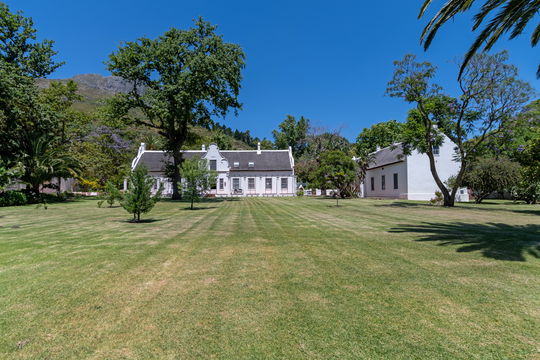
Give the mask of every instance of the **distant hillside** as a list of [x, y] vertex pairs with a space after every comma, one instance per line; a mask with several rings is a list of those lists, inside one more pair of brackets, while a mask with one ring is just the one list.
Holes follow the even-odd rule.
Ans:
[[[57, 81], [66, 82], [73, 79], [78, 85], [78, 92], [83, 98], [83, 100], [74, 104], [74, 109], [88, 113], [92, 113], [105, 103], [105, 100], [115, 94], [128, 92], [130, 88], [129, 82], [119, 77], [113, 76], [104, 76], [97, 74], [80, 74], [67, 79], [38, 79], [37, 83], [40, 88], [47, 88], [52, 81]], [[233, 149], [250, 149], [252, 147], [242, 141], [231, 136], [229, 136]], [[212, 136], [212, 131], [205, 128], [197, 128], [195, 132], [198, 136], [203, 138], [199, 141], [205, 141]]]
[[129, 83], [119, 77], [109, 76], [106, 77], [98, 74], [81, 74], [68, 79], [38, 79], [37, 82], [38, 86], [42, 88], [47, 88], [51, 81], [56, 81], [67, 82], [69, 79], [75, 81], [79, 87], [79, 92], [83, 97], [83, 101], [77, 103], [73, 106], [78, 110], [86, 112], [93, 112], [109, 97], [117, 93], [126, 92], [129, 90]]

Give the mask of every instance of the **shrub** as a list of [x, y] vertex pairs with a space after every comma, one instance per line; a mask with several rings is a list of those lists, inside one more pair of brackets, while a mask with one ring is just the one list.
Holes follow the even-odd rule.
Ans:
[[516, 187], [514, 187], [513, 195], [515, 200], [522, 200], [529, 204], [537, 204], [540, 200], [540, 181], [536, 180], [536, 181], [524, 178], [524, 179], [520, 181]]
[[439, 206], [443, 205], [444, 201], [444, 198], [442, 192], [438, 191], [435, 192], [435, 197], [431, 199], [430, 200], [430, 204], [435, 206]]
[[19, 191], [6, 191], [1, 194], [0, 195], [0, 207], [11, 206], [17, 206], [24, 205], [28, 203], [28, 200], [25, 194]]
[[112, 207], [115, 201], [116, 200], [121, 201], [122, 199], [122, 195], [120, 192], [112, 182], [108, 181], [105, 186], [105, 196], [106, 200], [109, 205], [109, 207]]
[[302, 189], [298, 189], [296, 193], [297, 196], [304, 196], [304, 190]]

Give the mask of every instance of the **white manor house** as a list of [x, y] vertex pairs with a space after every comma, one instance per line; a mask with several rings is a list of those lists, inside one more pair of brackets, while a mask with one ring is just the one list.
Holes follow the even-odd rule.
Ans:
[[[250, 196], [294, 196], [296, 192], [296, 179], [294, 171], [294, 160], [291, 149], [285, 150], [260, 150], [260, 143], [257, 150], [220, 150], [216, 144], [210, 144], [207, 149], [203, 144], [201, 150], [182, 150], [183, 159], [187, 159], [197, 156], [208, 161], [210, 169], [217, 172], [217, 179], [215, 188], [210, 190], [209, 195], [219, 197]], [[165, 174], [165, 166], [171, 162], [171, 156], [165, 151], [146, 150], [145, 144], [141, 143], [137, 155], [132, 162], [132, 170], [142, 164], [148, 169], [148, 173], [156, 179], [155, 192], [163, 183], [163, 196], [168, 197], [172, 196], [172, 184]], [[124, 182], [124, 189], [127, 189], [127, 182]]]

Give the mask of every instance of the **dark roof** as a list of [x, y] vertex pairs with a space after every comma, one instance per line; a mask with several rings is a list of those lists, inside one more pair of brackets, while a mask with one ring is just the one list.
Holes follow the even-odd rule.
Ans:
[[[258, 155], [256, 149], [252, 151], [220, 151], [221, 155], [228, 160], [231, 171], [270, 171], [293, 170], [289, 159], [289, 153], [287, 150], [279, 151], [267, 151], [263, 150]], [[149, 172], [164, 172], [164, 166], [172, 160], [168, 153], [159, 151], [145, 151], [141, 156], [138, 164], [144, 164]], [[190, 151], [188, 152], [183, 152], [183, 158], [186, 159], [195, 156], [204, 156], [207, 151]], [[255, 166], [249, 167], [248, 162], [253, 162]], [[239, 167], [234, 167], [235, 162], [239, 163]]]
[[[168, 153], [159, 151], [145, 151], [142, 155], [140, 159], [138, 164], [144, 164], [149, 172], [164, 172], [165, 168], [165, 165], [172, 162], [172, 158]], [[194, 156], [199, 156], [201, 157], [206, 153], [202, 151], [192, 151], [183, 153], [183, 158], [186, 159], [190, 158]]]
[[[261, 150], [261, 154], [257, 154], [256, 150], [252, 151], [220, 151], [221, 155], [228, 160], [231, 170], [238, 171], [248, 170], [249, 171], [259, 171], [263, 170], [267, 171], [272, 170], [272, 171], [281, 170], [290, 170], [292, 169], [289, 157], [289, 152], [285, 150], [281, 151], [267, 151]], [[249, 167], [247, 163], [252, 162], [254, 163], [254, 167]], [[234, 162], [239, 162], [239, 167], [234, 167]]]
[[391, 164], [399, 162], [404, 161], [403, 150], [401, 144], [397, 144], [389, 147], [384, 148], [378, 151], [371, 154], [373, 158], [370, 164], [369, 169], [371, 169]]

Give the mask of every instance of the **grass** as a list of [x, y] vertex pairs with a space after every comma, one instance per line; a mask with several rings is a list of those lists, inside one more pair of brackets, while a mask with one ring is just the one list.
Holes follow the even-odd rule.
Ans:
[[374, 200], [345, 200], [336, 208], [333, 200], [291, 198], [287, 199], [249, 199], [201, 204], [198, 211], [185, 211], [186, 203], [160, 202], [142, 224], [129, 223], [130, 217], [122, 208], [97, 208], [95, 200], [51, 205], [48, 210], [31, 207], [0, 208], [0, 358], [21, 359], [330, 359], [539, 359], [540, 351], [540, 207], [507, 203], [469, 204], [450, 209], [429, 207], [420, 203]]

